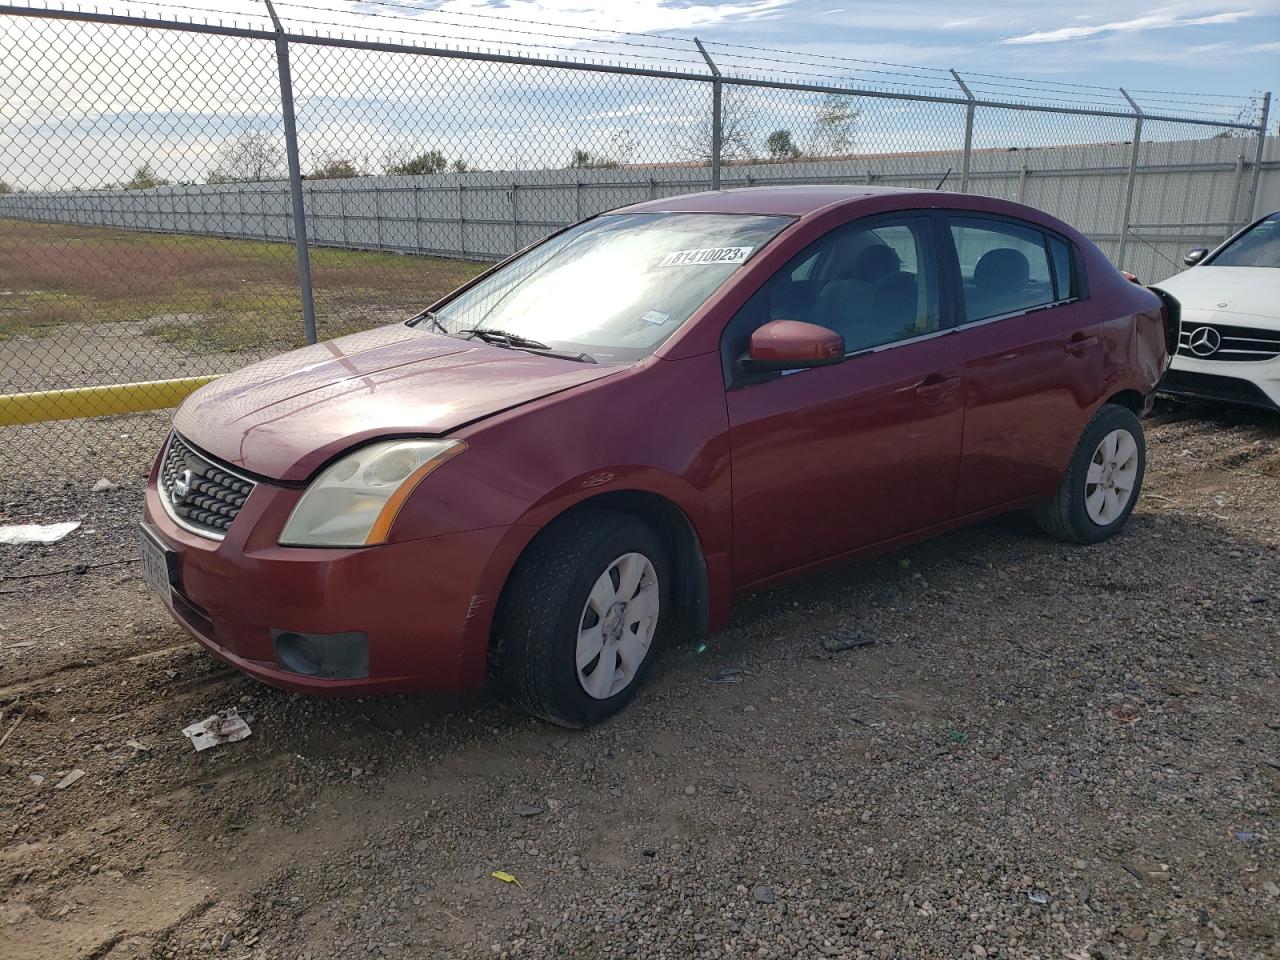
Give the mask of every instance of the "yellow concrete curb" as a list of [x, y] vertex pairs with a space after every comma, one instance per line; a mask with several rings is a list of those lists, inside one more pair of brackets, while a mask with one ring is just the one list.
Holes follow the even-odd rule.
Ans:
[[6, 395], [0, 395], [0, 426], [143, 412], [174, 407], [201, 386], [215, 380], [214, 375], [158, 381], [96, 386]]

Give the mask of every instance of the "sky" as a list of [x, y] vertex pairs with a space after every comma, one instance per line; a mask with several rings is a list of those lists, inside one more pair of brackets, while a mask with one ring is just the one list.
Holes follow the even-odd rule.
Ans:
[[[466, 23], [465, 14], [481, 14], [645, 33], [654, 32], [785, 49], [803, 53], [1104, 85], [1243, 95], [1280, 86], [1280, 0], [1197, 0], [1193, 2], [1118, 4], [1109, 0], [1077, 0], [1070, 4], [1015, 0], [910, 0], [741, 0], [737, 3], [675, 0], [402, 0], [405, 4], [439, 12], [418, 15], [425, 21]], [[411, 14], [404, 6], [353, 4], [370, 14]], [[499, 32], [502, 22], [494, 19], [487, 24]], [[321, 17], [298, 7], [296, 15]]]
[[[1001, 0], [864, 0], [274, 0], [290, 31], [367, 36], [382, 40], [706, 72], [692, 37], [700, 37], [725, 74], [957, 96], [954, 67], [978, 97], [1128, 109], [1118, 87], [1129, 89], [1148, 113], [1212, 112], [1221, 119], [1256, 109], [1259, 92], [1280, 87], [1280, 0], [1201, 0], [1117, 9], [1116, 3], [1081, 0], [1069, 5]], [[166, 181], [203, 182], [231, 143], [247, 131], [279, 132], [274, 47], [266, 42], [0, 16], [0, 179], [27, 189], [90, 187], [125, 181], [143, 163]], [[574, 148], [623, 164], [688, 160], [706, 137], [709, 85], [300, 46], [292, 52], [304, 172], [339, 158], [375, 174], [388, 168], [389, 159], [435, 149], [476, 169], [563, 167]], [[852, 154], [956, 149], [963, 129], [963, 107], [860, 98]], [[726, 124], [737, 118], [748, 152], [760, 157], [770, 132], [786, 128], [806, 154], [831, 154], [814, 126], [823, 104], [817, 94], [742, 89], [726, 101]], [[1131, 121], [989, 110], [975, 124], [975, 147], [1000, 149], [1126, 140]], [[198, 6], [139, 1], [96, 8], [140, 16], [210, 20], [269, 29], [260, 0], [205, 0]], [[1214, 129], [1148, 125], [1149, 138], [1211, 137]]]

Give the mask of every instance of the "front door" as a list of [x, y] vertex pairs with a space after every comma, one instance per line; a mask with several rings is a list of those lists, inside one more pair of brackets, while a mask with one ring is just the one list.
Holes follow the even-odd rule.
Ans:
[[743, 354], [752, 331], [770, 319], [802, 319], [835, 329], [845, 337], [848, 357], [842, 364], [753, 379], [730, 365], [727, 400], [732, 449], [734, 554], [734, 577], [738, 587], [947, 520], [952, 514], [961, 447], [964, 396], [962, 366], [953, 338], [943, 329], [934, 230], [928, 215], [892, 215], [854, 222], [832, 231], [795, 257], [745, 305], [726, 330], [726, 354], [732, 358]]

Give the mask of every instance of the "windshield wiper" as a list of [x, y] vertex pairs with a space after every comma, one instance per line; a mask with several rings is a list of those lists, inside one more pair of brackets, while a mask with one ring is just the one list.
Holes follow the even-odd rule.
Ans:
[[465, 328], [458, 331], [458, 335], [469, 335], [489, 343], [533, 350], [551, 350], [550, 346], [539, 341], [510, 332], [493, 328]]
[[558, 351], [540, 341], [507, 331], [493, 328], [466, 328], [458, 331], [456, 335], [466, 338], [473, 337], [488, 343], [512, 349], [525, 350], [552, 357], [590, 363], [598, 362], [591, 355], [581, 352], [566, 352]]

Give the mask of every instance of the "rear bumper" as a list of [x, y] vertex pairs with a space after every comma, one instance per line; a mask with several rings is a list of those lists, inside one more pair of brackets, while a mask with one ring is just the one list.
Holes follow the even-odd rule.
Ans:
[[[176, 554], [171, 613], [179, 624], [206, 648], [244, 673], [280, 688], [323, 694], [355, 694], [463, 690], [483, 684], [492, 611], [505, 571], [502, 559], [514, 528], [489, 528], [427, 539], [356, 549], [281, 548], [273, 541], [298, 492], [261, 483], [252, 493], [224, 541], [209, 540], [182, 529], [163, 511], [153, 480], [146, 492], [145, 521], [163, 544]], [[328, 679], [291, 671], [277, 656], [276, 638], [284, 631], [301, 634], [358, 634], [368, 638], [368, 676]]]
[[1157, 388], [1161, 393], [1247, 405], [1272, 410], [1280, 410], [1280, 359], [1260, 363], [1201, 360], [1177, 355]]

